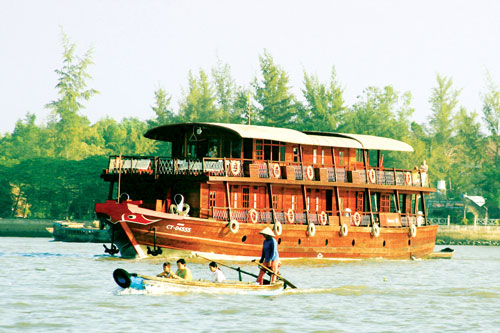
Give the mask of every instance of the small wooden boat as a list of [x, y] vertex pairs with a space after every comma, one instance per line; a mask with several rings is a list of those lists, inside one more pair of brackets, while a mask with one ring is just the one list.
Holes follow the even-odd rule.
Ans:
[[427, 259], [451, 259], [454, 253], [454, 249], [447, 247], [437, 252], [433, 252], [425, 257]]
[[114, 281], [123, 289], [130, 288], [138, 290], [156, 290], [164, 292], [196, 292], [215, 293], [238, 294], [253, 294], [270, 296], [279, 294], [285, 289], [284, 282], [279, 280], [275, 283], [267, 285], [259, 285], [254, 282], [226, 281], [219, 283], [201, 280], [199, 281], [188, 281], [180, 279], [163, 278], [159, 277], [142, 275], [134, 273], [130, 273], [123, 269], [119, 268], [113, 272]]
[[112, 241], [109, 233], [108, 228], [102, 229], [99, 228], [98, 224], [94, 225], [86, 225], [85, 223], [73, 222], [66, 222], [56, 221], [53, 225], [53, 229], [52, 233], [55, 241], [71, 242], [90, 243], [104, 243]]

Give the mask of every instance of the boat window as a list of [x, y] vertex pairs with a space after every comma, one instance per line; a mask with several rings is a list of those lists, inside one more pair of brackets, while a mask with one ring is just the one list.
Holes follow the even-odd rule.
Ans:
[[295, 162], [299, 162], [299, 147], [293, 147], [293, 161]]
[[317, 162], [317, 149], [313, 149], [313, 164], [316, 164]]
[[344, 151], [339, 151], [339, 161], [338, 165], [342, 167], [343, 166], [345, 165], [344, 156]]
[[363, 162], [363, 150], [361, 149], [356, 149], [356, 162]]
[[242, 188], [242, 202], [243, 208], [249, 208], [250, 205], [249, 204], [250, 188], [247, 186], [243, 187]]
[[286, 151], [286, 146], [282, 145], [281, 147], [280, 145], [280, 161], [285, 161]]
[[216, 206], [216, 191], [210, 191], [209, 196], [209, 208], [212, 208]]
[[263, 140], [255, 140], [255, 147], [256, 159], [259, 160], [263, 160]]
[[380, 211], [383, 212], [390, 212], [390, 208], [391, 204], [390, 195], [388, 194], [381, 194], [380, 199]]
[[362, 191], [358, 192], [357, 191], [356, 198], [356, 211], [359, 212], [364, 212], [364, 192], [360, 192]]

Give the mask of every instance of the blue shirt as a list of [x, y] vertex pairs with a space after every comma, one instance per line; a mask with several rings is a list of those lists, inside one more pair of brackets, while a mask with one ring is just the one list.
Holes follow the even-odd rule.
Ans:
[[268, 262], [272, 261], [277, 260], [279, 259], [278, 246], [277, 241], [273, 238], [267, 238], [265, 239], [263, 244], [261, 262]]

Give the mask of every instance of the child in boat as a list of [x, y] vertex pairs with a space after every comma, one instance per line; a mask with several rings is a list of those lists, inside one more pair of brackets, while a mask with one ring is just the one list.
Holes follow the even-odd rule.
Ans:
[[158, 277], [171, 278], [172, 278], [172, 273], [170, 268], [170, 264], [169, 262], [165, 262], [163, 265], [163, 272], [162, 272], [156, 276]]
[[182, 258], [177, 261], [178, 271], [174, 274], [172, 274], [172, 277], [178, 279], [184, 279], [190, 281], [192, 280], [192, 275], [190, 269], [186, 267], [186, 261]]
[[219, 269], [217, 263], [213, 262], [212, 261], [209, 265], [209, 268], [212, 273], [212, 281], [215, 282], [222, 282], [225, 280], [226, 280], [224, 273]]
[[[278, 274], [280, 264], [277, 241], [273, 238], [275, 235], [273, 231], [268, 227], [267, 227], [258, 233], [262, 234], [265, 238], [263, 243], [262, 254], [260, 261], [262, 264]], [[263, 278], [266, 271], [263, 269], [261, 269], [258, 277], [257, 282], [262, 285], [263, 283]], [[277, 279], [274, 273], [271, 278], [271, 283], [275, 283]]]

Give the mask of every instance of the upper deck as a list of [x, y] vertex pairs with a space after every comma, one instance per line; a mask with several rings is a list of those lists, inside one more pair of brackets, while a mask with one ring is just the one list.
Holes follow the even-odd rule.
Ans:
[[[434, 190], [429, 187], [429, 178], [426, 173], [419, 170], [408, 170], [383, 167], [383, 159], [380, 152], [389, 150], [411, 152], [414, 148], [403, 142], [386, 138], [364, 135], [351, 134], [302, 132], [290, 129], [230, 124], [196, 123], [183, 123], [155, 127], [144, 135], [150, 139], [172, 142], [172, 157], [126, 156], [111, 156], [108, 167], [102, 176], [112, 179], [118, 174], [138, 174], [155, 177], [168, 176], [199, 176], [208, 177], [207, 181], [224, 181], [290, 183], [324, 186], [335, 184], [342, 187], [403, 188], [410, 190], [429, 192]], [[370, 163], [368, 153], [371, 149], [378, 152], [375, 163]]]

